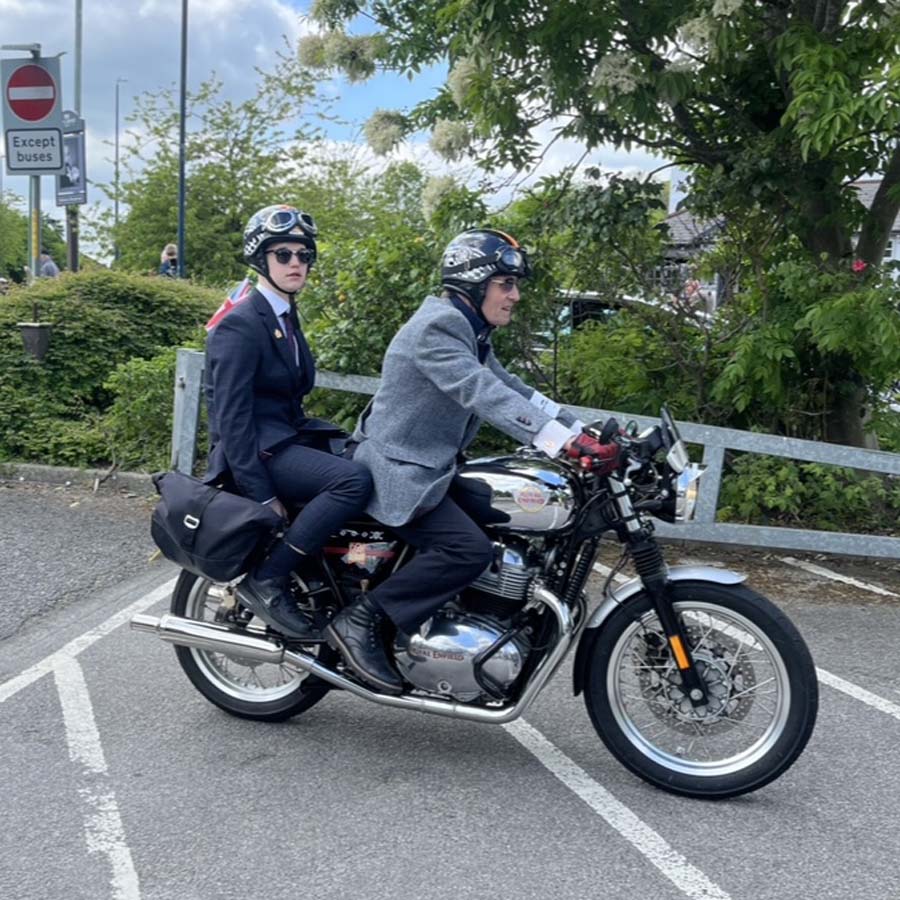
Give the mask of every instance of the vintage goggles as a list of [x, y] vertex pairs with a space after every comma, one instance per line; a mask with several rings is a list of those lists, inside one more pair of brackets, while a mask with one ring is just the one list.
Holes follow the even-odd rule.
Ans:
[[306, 234], [314, 237], [318, 230], [313, 219], [310, 215], [292, 208], [277, 209], [270, 214], [263, 226], [266, 231], [272, 234], [285, 234], [298, 227]]
[[445, 274], [450, 275], [478, 269], [490, 265], [495, 271], [491, 274], [512, 275], [525, 279], [531, 275], [531, 268], [526, 251], [520, 248], [507, 247], [500, 247], [494, 254], [464, 261], [460, 264], [446, 269]]

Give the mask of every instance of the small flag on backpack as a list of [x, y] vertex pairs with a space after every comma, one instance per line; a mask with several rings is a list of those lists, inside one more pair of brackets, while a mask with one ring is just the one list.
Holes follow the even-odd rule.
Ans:
[[211, 331], [232, 309], [248, 297], [254, 286], [249, 278], [245, 278], [231, 293], [217, 310], [206, 324], [205, 328], [207, 332]]

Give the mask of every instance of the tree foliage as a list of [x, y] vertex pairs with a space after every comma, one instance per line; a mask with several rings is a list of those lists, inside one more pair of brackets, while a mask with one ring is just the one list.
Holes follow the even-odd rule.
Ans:
[[[743, 343], [734, 347], [733, 374], [749, 359], [747, 348], [761, 349], [753, 404], [766, 404], [777, 380], [787, 387], [793, 366], [803, 368], [808, 385], [815, 376], [832, 387], [811, 400], [816, 416], [825, 411], [828, 438], [857, 445], [864, 442], [865, 411], [877, 397], [883, 364], [900, 371], [879, 343], [874, 367], [854, 348], [838, 346], [841, 333], [859, 334], [887, 324], [886, 334], [896, 332], [897, 308], [888, 299], [889, 287], [846, 283], [852, 266], [879, 267], [900, 205], [900, 64], [900, 10], [894, 0], [702, 0], [521, 4], [500, 0], [423, 0], [419, 2], [316, 0], [312, 14], [327, 33], [365, 22], [381, 39], [377, 64], [412, 75], [425, 65], [448, 64], [447, 83], [439, 94], [392, 120], [395, 130], [411, 133], [423, 127], [463, 122], [470, 133], [470, 150], [485, 166], [525, 166], [547, 149], [537, 139], [539, 126], [592, 148], [608, 142], [624, 147], [641, 146], [666, 156], [691, 171], [694, 213], [710, 222], [720, 217], [752, 227], [756, 253], [736, 261], [744, 283], [754, 282], [748, 313], [764, 301], [768, 314], [746, 323]], [[783, 291], [784, 264], [800, 265], [825, 293], [820, 306], [806, 291], [802, 302]], [[883, 176], [870, 207], [861, 203], [854, 182], [873, 172]], [[789, 399], [804, 416], [810, 407], [797, 397]], [[818, 272], [831, 272], [836, 280], [820, 282]]]
[[[295, 59], [281, 58], [277, 74], [260, 72], [254, 95], [239, 102], [222, 97], [222, 81], [213, 76], [187, 97], [185, 262], [187, 275], [208, 283], [222, 283], [241, 277], [246, 269], [241, 257], [243, 228], [252, 213], [263, 206], [281, 202], [307, 206], [307, 187], [318, 157], [311, 151], [319, 134], [316, 123], [315, 80]], [[176, 240], [178, 223], [179, 105], [174, 88], [140, 96], [129, 119], [133, 139], [126, 144], [119, 198], [125, 210], [116, 235], [111, 231], [108, 213], [97, 231], [106, 237], [106, 251], [111, 255], [116, 243], [120, 254], [116, 266], [130, 271], [157, 272], [163, 247]], [[103, 185], [108, 197], [114, 198], [114, 185]]]

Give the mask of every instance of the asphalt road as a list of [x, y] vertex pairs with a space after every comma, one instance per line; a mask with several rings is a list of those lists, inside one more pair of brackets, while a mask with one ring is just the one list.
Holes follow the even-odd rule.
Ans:
[[817, 728], [804, 755], [784, 777], [751, 796], [711, 804], [666, 795], [631, 776], [599, 743], [565, 665], [522, 721], [503, 728], [393, 711], [335, 692], [304, 715], [276, 726], [230, 718], [206, 702], [183, 676], [168, 645], [122, 627], [136, 604], [162, 612], [173, 568], [148, 561], [147, 502], [141, 498], [16, 485], [0, 488], [0, 556], [4, 561], [0, 655], [0, 771], [4, 785], [0, 845], [0, 897], [4, 900], [223, 900], [319, 898], [612, 898], [775, 900], [889, 900], [899, 897], [900, 772], [896, 764], [900, 717], [900, 567], [818, 559], [813, 564], [895, 595], [881, 594], [785, 563], [772, 554], [675, 547], [669, 560], [703, 561], [749, 571], [751, 584], [777, 602], [801, 628], [820, 669], [821, 708]]

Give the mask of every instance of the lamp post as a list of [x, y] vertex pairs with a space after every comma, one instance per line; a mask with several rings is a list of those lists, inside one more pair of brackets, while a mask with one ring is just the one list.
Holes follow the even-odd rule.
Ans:
[[114, 261], [119, 260], [119, 236], [118, 232], [119, 224], [119, 85], [128, 81], [120, 76], [115, 83], [115, 134], [114, 189]]
[[185, 170], [186, 114], [187, 45], [188, 33], [188, 0], [182, 0], [180, 91], [179, 169], [178, 214], [178, 230], [177, 234], [178, 252], [178, 278], [185, 278], [185, 197], [186, 191]]

